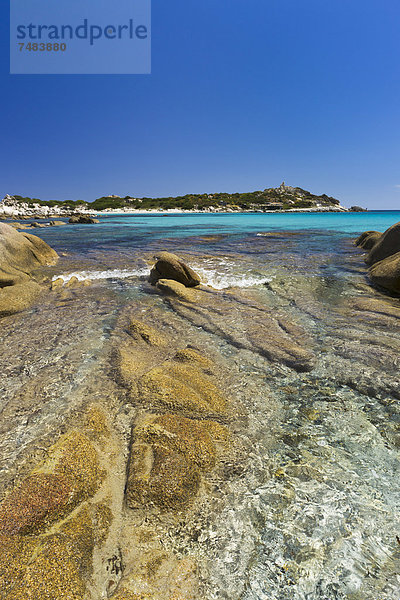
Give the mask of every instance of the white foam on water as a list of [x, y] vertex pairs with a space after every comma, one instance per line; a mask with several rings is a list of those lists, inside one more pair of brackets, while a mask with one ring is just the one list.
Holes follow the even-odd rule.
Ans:
[[124, 269], [119, 269], [99, 271], [82, 271], [65, 274], [57, 275], [53, 277], [53, 281], [60, 278], [66, 283], [75, 276], [80, 282], [88, 279], [93, 280], [120, 279], [125, 279], [131, 277], [137, 277], [141, 278], [149, 276], [149, 268], [141, 268], [132, 270]]
[[[271, 278], [264, 277], [260, 275], [258, 276], [247, 274], [249, 273], [231, 275], [233, 274], [219, 272], [213, 269], [206, 269], [194, 266], [194, 270], [200, 275], [203, 284], [219, 290], [237, 287], [238, 288], [248, 288], [260, 286], [271, 281]], [[147, 278], [149, 274], [149, 268], [140, 268], [138, 269], [119, 269], [99, 271], [79, 271], [66, 274], [57, 275], [53, 277], [53, 281], [60, 278], [64, 280], [64, 284], [68, 283], [72, 277], [76, 277], [80, 282], [88, 279], [93, 280], [124, 279], [132, 277], [141, 278]]]
[[251, 275], [247, 273], [242, 275], [238, 274], [219, 273], [215, 270], [208, 270], [200, 267], [193, 269], [200, 275], [202, 282], [204, 284], [219, 290], [231, 288], [235, 287], [240, 288], [249, 288], [263, 285], [271, 281], [271, 278], [259, 275], [260, 276]]

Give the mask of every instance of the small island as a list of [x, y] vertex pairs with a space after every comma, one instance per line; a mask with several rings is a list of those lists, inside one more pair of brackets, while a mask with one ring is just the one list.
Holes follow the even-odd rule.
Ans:
[[31, 218], [64, 217], [80, 214], [119, 213], [154, 212], [195, 212], [218, 213], [255, 212], [345, 212], [354, 210], [359, 211], [364, 209], [357, 207], [346, 208], [335, 198], [325, 194], [316, 195], [299, 187], [288, 186], [283, 182], [279, 187], [245, 193], [188, 194], [183, 196], [152, 198], [147, 197], [137, 198], [129, 196], [123, 197], [115, 195], [103, 196], [91, 202], [80, 200], [67, 200], [63, 201], [49, 200], [45, 201], [36, 198], [24, 197], [17, 195], [7, 195], [0, 204], [0, 218]]

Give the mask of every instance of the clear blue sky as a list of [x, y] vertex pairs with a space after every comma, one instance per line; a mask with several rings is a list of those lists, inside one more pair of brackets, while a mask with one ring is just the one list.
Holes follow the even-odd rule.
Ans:
[[400, 1], [392, 0], [152, 0], [152, 75], [33, 76], [9, 75], [8, 1], [2, 0], [0, 11], [0, 76], [1, 132], [0, 195], [15, 193], [45, 199], [92, 199], [107, 194], [154, 196], [220, 191], [249, 191], [278, 185], [282, 182], [338, 197], [345, 205], [358, 204], [372, 208], [400, 209]]

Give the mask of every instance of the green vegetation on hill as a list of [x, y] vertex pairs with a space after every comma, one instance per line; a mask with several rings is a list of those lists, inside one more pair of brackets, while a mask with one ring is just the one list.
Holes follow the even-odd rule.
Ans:
[[27, 203], [31, 208], [34, 204], [38, 204], [41, 206], [50, 206], [48, 207], [62, 206], [67, 208], [71, 207], [72, 208], [76, 208], [89, 206], [89, 203], [82, 200], [77, 200], [55, 201], [57, 200], [43, 201], [36, 198], [24, 197], [17, 195], [13, 195], [13, 198], [17, 201], [21, 203]]
[[126, 200], [121, 198], [110, 197], [102, 197], [97, 199], [93, 202], [88, 205], [91, 210], [100, 211], [109, 208], [124, 208], [126, 205]]
[[90, 204], [90, 208], [97, 210], [112, 208], [153, 209], [160, 209], [164, 210], [176, 208], [190, 210], [204, 210], [212, 207], [221, 209], [262, 210], [286, 210], [292, 208], [308, 208], [317, 205], [334, 207], [339, 205], [339, 201], [326, 195], [317, 196], [298, 187], [294, 188], [283, 184], [278, 188], [269, 188], [262, 191], [244, 193], [189, 194], [177, 197], [143, 198], [132, 198], [128, 196], [124, 198], [102, 197]]
[[244, 193], [189, 194], [177, 197], [141, 198], [106, 196], [97, 199], [93, 202], [89, 203], [80, 200], [74, 201], [68, 200], [63, 202], [53, 201], [45, 201], [17, 196], [13, 196], [16, 200], [30, 204], [36, 203], [45, 206], [53, 207], [58, 206], [77, 208], [81, 206], [94, 211], [101, 211], [107, 209], [121, 209], [126, 208], [146, 210], [151, 209], [159, 209], [163, 210], [174, 209], [197, 210], [201, 211], [213, 208], [221, 210], [286, 210], [296, 208], [309, 208], [317, 205], [325, 207], [334, 207], [339, 205], [339, 201], [324, 194], [319, 196], [315, 195], [310, 192], [297, 187], [287, 186], [283, 183], [279, 188], [269, 188], [262, 191]]

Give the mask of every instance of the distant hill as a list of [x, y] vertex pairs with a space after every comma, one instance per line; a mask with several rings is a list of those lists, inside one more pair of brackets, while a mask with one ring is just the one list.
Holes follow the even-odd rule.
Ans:
[[213, 208], [223, 210], [286, 210], [295, 208], [340, 207], [340, 203], [337, 199], [324, 195], [317, 196], [299, 187], [286, 186], [283, 182], [279, 188], [268, 188], [262, 191], [242, 193], [188, 194], [184, 196], [153, 198], [125, 198], [105, 197], [98, 199], [90, 205], [91, 209], [100, 210], [107, 208], [119, 208], [128, 207], [136, 209], [170, 209], [205, 210]]
[[304, 209], [311, 208], [325, 210], [330, 209], [345, 210], [337, 199], [326, 195], [315, 195], [308, 191], [298, 187], [287, 186], [283, 182], [279, 187], [244, 193], [188, 194], [184, 196], [173, 197], [147, 198], [121, 197], [113, 195], [101, 197], [90, 203], [82, 200], [73, 201], [69, 200], [63, 202], [57, 201], [45, 201], [17, 196], [6, 196], [15, 203], [23, 203], [31, 206], [33, 205], [69, 208], [73, 209], [82, 208], [97, 212], [107, 209], [162, 210], [177, 209], [205, 211], [224, 211], [233, 212], [247, 210], [265, 211], [276, 210]]

